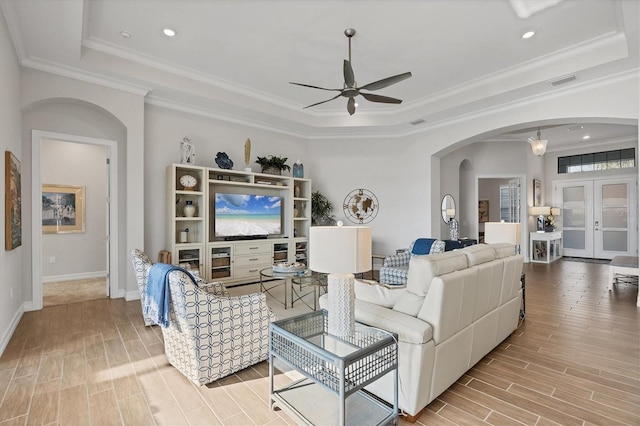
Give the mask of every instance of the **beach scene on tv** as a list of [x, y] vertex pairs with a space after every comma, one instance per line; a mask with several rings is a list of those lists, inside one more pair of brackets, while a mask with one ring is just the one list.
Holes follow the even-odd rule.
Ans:
[[214, 225], [216, 237], [273, 235], [281, 235], [281, 197], [272, 196], [237, 194], [215, 193], [215, 220]]

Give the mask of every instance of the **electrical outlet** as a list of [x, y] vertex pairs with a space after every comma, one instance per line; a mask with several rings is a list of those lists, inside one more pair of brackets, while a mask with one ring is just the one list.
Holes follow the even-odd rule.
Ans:
[[56, 258], [55, 256], [51, 256], [49, 260], [50, 264], [52, 264], [56, 263]]

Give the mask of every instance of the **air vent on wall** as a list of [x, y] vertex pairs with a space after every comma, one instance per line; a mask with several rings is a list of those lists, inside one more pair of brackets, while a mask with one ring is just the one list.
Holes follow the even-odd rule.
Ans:
[[554, 79], [548, 80], [548, 81], [552, 86], [556, 86], [562, 84], [567, 83], [576, 79], [576, 75], [574, 74], [568, 74], [570, 75], [566, 75], [558, 77]]
[[416, 119], [418, 120], [411, 121], [410, 124], [412, 125], [416, 125], [420, 124], [425, 123], [425, 120], [423, 119]]

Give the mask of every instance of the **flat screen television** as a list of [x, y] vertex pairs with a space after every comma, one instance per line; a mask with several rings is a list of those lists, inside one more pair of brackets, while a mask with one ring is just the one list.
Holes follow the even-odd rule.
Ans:
[[258, 238], [282, 234], [282, 197], [256, 194], [222, 193], [215, 193], [214, 206], [214, 236], [228, 239], [253, 237]]

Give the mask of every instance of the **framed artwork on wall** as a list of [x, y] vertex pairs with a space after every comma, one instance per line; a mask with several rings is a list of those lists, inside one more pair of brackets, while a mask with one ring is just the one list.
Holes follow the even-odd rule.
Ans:
[[537, 179], [533, 179], [533, 206], [535, 207], [542, 206], [542, 185], [541, 180]]
[[79, 186], [56, 185], [50, 184], [43, 184], [42, 189], [42, 229], [44, 234], [59, 233], [85, 233], [85, 187]]
[[484, 223], [489, 221], [489, 200], [479, 200], [478, 209], [478, 219], [479, 223]]
[[5, 151], [5, 250], [12, 250], [20, 246], [22, 242], [21, 209], [21, 165], [19, 160], [9, 151]]

